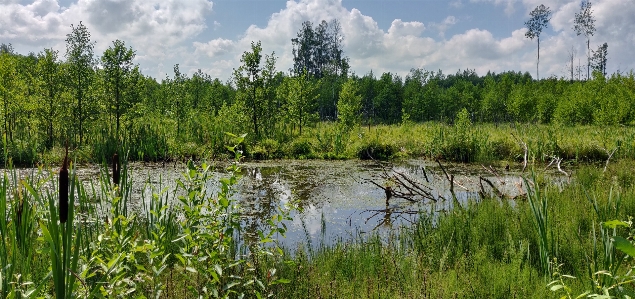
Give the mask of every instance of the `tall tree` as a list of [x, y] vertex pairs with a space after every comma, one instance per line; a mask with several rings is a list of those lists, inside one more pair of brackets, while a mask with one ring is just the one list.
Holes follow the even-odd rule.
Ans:
[[66, 56], [69, 66], [70, 86], [74, 92], [76, 103], [76, 113], [74, 113], [78, 119], [79, 143], [82, 144], [83, 140], [83, 124], [86, 117], [86, 112], [83, 106], [85, 98], [91, 82], [95, 64], [94, 55], [94, 43], [90, 39], [90, 34], [87, 28], [80, 22], [78, 26], [71, 25], [72, 32], [67, 34], [66, 43]]
[[343, 85], [339, 96], [339, 100], [337, 104], [338, 114], [338, 119], [340, 127], [343, 131], [349, 131], [356, 126], [360, 124], [361, 120], [361, 116], [360, 112], [362, 104], [362, 97], [359, 93], [359, 89], [356, 81], [352, 79], [348, 79]]
[[110, 101], [109, 110], [114, 111], [116, 119], [116, 136], [119, 136], [120, 126], [120, 118], [124, 111], [126, 111], [129, 106], [129, 102], [124, 99], [124, 90], [126, 87], [125, 83], [133, 67], [133, 60], [136, 54], [131, 48], [126, 48], [125, 43], [119, 40], [115, 40], [112, 46], [106, 49], [101, 59], [105, 74], [105, 79], [106, 87], [110, 95]]
[[0, 98], [3, 103], [3, 132], [7, 138], [11, 139], [12, 135], [11, 127], [9, 122], [10, 116], [14, 110], [13, 106], [17, 102], [16, 98], [18, 91], [19, 82], [17, 72], [17, 55], [15, 55], [10, 51], [2, 51], [0, 54]]
[[186, 120], [186, 114], [188, 110], [187, 108], [188, 106], [186, 102], [186, 87], [185, 85], [188, 80], [187, 75], [180, 72], [179, 64], [176, 64], [173, 69], [174, 73], [174, 78], [168, 82], [168, 93], [172, 100], [171, 102], [172, 106], [171, 111], [176, 115], [177, 121], [177, 135], [182, 137], [181, 133], [182, 125]]
[[525, 36], [533, 40], [535, 37], [537, 40], [538, 49], [537, 56], [537, 75], [536, 79], [539, 80], [539, 76], [540, 42], [540, 35], [543, 29], [546, 28], [551, 17], [551, 10], [547, 7], [542, 4], [537, 6], [534, 10], [530, 12], [530, 19], [525, 22], [525, 27], [526, 25], [528, 30], [525, 34]]
[[234, 80], [237, 87], [242, 96], [247, 108], [250, 114], [254, 130], [255, 137], [259, 139], [259, 125], [261, 110], [260, 100], [258, 96], [258, 89], [262, 88], [261, 65], [262, 53], [261, 41], [251, 43], [251, 52], [247, 51], [244, 52], [240, 60], [242, 64], [239, 68], [234, 70]]
[[46, 102], [41, 107], [43, 112], [42, 114], [46, 122], [48, 140], [47, 145], [49, 148], [53, 146], [54, 138], [53, 122], [56, 115], [58, 115], [58, 97], [62, 89], [62, 75], [58, 58], [58, 52], [51, 49], [46, 49], [38, 55], [38, 65], [37, 65], [41, 90], [43, 94], [42, 99]]
[[310, 21], [306, 21], [302, 23], [302, 27], [297, 34], [296, 38], [292, 38], [294, 65], [292, 70], [295, 75], [300, 75], [305, 69], [310, 77], [319, 79], [330, 73], [333, 74], [345, 75], [348, 71], [348, 59], [343, 57], [342, 42], [344, 37], [341, 32], [341, 24], [336, 20], [329, 22], [323, 21], [314, 28]]
[[579, 12], [575, 14], [574, 25], [574, 29], [577, 35], [584, 35], [587, 39], [587, 79], [590, 78], [590, 65], [591, 61], [590, 46], [590, 37], [594, 35], [596, 29], [594, 24], [595, 20], [592, 14], [592, 6], [590, 0], [583, 0], [581, 4], [581, 8]]
[[601, 73], [605, 78], [607, 75], [606, 69], [608, 50], [608, 45], [609, 44], [605, 43], [598, 47], [597, 51], [593, 51], [592, 62], [592, 66], [594, 71], [597, 71]]
[[278, 89], [279, 97], [287, 100], [287, 111], [289, 120], [292, 122], [294, 127], [297, 125], [299, 129], [299, 134], [302, 134], [303, 127], [317, 119], [315, 109], [316, 99], [320, 96], [317, 92], [317, 86], [310, 80], [306, 71], [295, 77], [286, 77], [282, 84]]
[[262, 113], [264, 132], [265, 136], [268, 136], [274, 129], [276, 119], [275, 117], [280, 107], [276, 93], [276, 90], [280, 83], [281, 75], [276, 70], [275, 64], [277, 59], [274, 52], [270, 55], [265, 55], [265, 59], [264, 66], [262, 70], [262, 81], [263, 79], [262, 88], [262, 103], [264, 107]]

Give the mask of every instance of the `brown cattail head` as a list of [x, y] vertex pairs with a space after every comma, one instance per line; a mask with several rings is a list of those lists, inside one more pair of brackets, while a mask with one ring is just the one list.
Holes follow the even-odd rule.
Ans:
[[59, 172], [59, 218], [61, 223], [65, 223], [68, 218], [68, 208], [69, 186], [68, 161], [68, 141], [66, 144], [66, 151], [64, 160], [61, 168]]
[[113, 180], [113, 184], [114, 184], [118, 185], [120, 181], [120, 168], [119, 157], [117, 153], [116, 152], [113, 156], [112, 164], [113, 171], [112, 176]]

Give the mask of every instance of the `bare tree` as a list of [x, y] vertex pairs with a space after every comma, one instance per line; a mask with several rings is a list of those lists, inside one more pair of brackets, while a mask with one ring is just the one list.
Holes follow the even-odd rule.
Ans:
[[579, 12], [575, 14], [574, 25], [574, 29], [577, 35], [584, 35], [587, 39], [587, 79], [590, 78], [590, 63], [591, 59], [590, 50], [590, 36], [593, 36], [596, 30], [594, 23], [595, 23], [595, 19], [593, 18], [591, 9], [592, 5], [590, 0], [583, 0], [581, 4], [581, 8]]
[[528, 30], [525, 34], [525, 36], [533, 40], [536, 37], [538, 46], [537, 65], [537, 75], [536, 79], [539, 80], [539, 62], [540, 54], [539, 56], [540, 46], [540, 35], [543, 29], [546, 28], [551, 17], [551, 12], [550, 8], [545, 6], [541, 4], [532, 11], [530, 13], [531, 18], [525, 22]]
[[575, 49], [576, 48], [572, 47], [568, 54], [570, 71], [570, 79], [572, 83], [574, 79], [574, 60], [576, 53]]

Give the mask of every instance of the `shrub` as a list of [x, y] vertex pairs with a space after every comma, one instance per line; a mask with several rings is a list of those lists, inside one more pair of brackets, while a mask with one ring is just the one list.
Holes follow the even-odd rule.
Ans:
[[282, 152], [279, 145], [278, 141], [271, 139], [264, 139], [257, 144], [252, 147], [250, 151], [251, 156], [253, 159], [260, 160], [271, 159], [282, 158]]
[[297, 139], [292, 142], [289, 146], [287, 152], [291, 157], [296, 158], [307, 158], [311, 157], [312, 153], [312, 146], [309, 140], [303, 139]]
[[394, 145], [383, 143], [377, 140], [373, 140], [368, 143], [362, 145], [357, 151], [357, 155], [359, 159], [364, 160], [368, 160], [372, 159], [379, 160], [387, 160], [393, 157], [396, 152], [396, 148]]

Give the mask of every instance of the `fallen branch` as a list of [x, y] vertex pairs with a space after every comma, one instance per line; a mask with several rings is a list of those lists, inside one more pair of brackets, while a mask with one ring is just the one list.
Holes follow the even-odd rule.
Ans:
[[523, 167], [521, 172], [523, 172], [526, 170], [528, 157], [528, 147], [526, 143], [521, 140], [512, 133], [513, 134], [511, 134], [518, 143], [522, 146], [524, 150]]
[[603, 172], [606, 172], [609, 162], [614, 153], [618, 150], [619, 146], [613, 150], [613, 151], [609, 153], [609, 151], [605, 149], [604, 149], [607, 154], [608, 154], [608, 158], [607, 158]]
[[555, 163], [556, 166], [558, 171], [562, 173], [569, 178], [570, 178], [570, 174], [564, 171], [561, 167], [562, 158], [555, 156], [551, 156], [552, 160], [545, 169], [545, 170], [549, 167]]
[[486, 182], [501, 200], [505, 198], [505, 195], [497, 188], [495, 186], [490, 180], [484, 177], [480, 176], [479, 175], [479, 180], [482, 192], [485, 193], [482, 182]]

